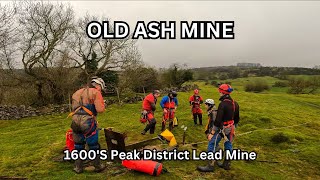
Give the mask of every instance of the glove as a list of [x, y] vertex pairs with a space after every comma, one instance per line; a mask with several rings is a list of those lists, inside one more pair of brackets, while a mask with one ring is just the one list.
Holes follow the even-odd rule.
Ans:
[[147, 111], [145, 110], [143, 110], [143, 115], [146, 115], [147, 113]]
[[210, 132], [207, 136], [208, 141], [212, 141], [211, 140], [213, 136]]
[[167, 109], [163, 109], [163, 111], [165, 114], [168, 113]]
[[107, 105], [107, 100], [104, 100], [104, 106], [106, 109]]

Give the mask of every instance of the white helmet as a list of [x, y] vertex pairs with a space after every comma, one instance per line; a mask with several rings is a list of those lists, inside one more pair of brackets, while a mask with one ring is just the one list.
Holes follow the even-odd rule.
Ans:
[[97, 77], [93, 79], [92, 78], [91, 83], [96, 83], [100, 85], [102, 90], [105, 90], [105, 86], [106, 88], [104, 80], [101, 78], [97, 78]]
[[212, 99], [206, 99], [205, 102], [205, 104], [211, 105], [215, 105], [214, 100]]

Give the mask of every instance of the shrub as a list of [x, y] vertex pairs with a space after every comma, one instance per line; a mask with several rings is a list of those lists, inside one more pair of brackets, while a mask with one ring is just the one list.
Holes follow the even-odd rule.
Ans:
[[301, 77], [299, 78], [291, 78], [288, 82], [288, 84], [290, 88], [289, 87], [288, 93], [293, 94], [300, 94], [306, 91], [304, 90], [310, 86], [309, 81]]
[[231, 85], [231, 83], [232, 82], [228, 81], [224, 83], [227, 84]]
[[205, 85], [209, 85], [209, 80], [205, 80]]
[[218, 87], [217, 86], [217, 81], [213, 80], [212, 82], [211, 80], [211, 85]]
[[284, 81], [276, 81], [273, 86], [274, 87], [288, 87], [288, 82]]
[[271, 141], [275, 143], [281, 143], [288, 142], [289, 141], [289, 137], [284, 134], [285, 133], [279, 132], [281, 133], [278, 133], [273, 136], [272, 135]]
[[246, 92], [261, 92], [265, 90], [269, 90], [270, 88], [268, 84], [265, 80], [259, 79], [257, 79], [251, 82], [247, 82], [244, 87]]
[[228, 74], [225, 73], [221, 73], [219, 77], [220, 80], [225, 80], [229, 78]]
[[271, 121], [271, 119], [267, 117], [261, 117], [260, 120], [261, 121], [265, 123], [270, 123]]

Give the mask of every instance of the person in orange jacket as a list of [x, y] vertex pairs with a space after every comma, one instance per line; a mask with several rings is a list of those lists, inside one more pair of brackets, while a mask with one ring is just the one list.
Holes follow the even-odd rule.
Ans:
[[148, 123], [145, 128], [141, 133], [143, 135], [147, 134], [145, 133], [150, 130], [150, 134], [154, 134], [156, 122], [156, 120], [154, 117], [154, 112], [156, 109], [156, 105], [157, 99], [160, 95], [160, 91], [158, 90], [154, 90], [153, 93], [151, 93], [144, 98], [142, 105], [143, 110], [142, 115], [142, 119], [146, 119], [148, 122]]
[[190, 96], [189, 101], [190, 105], [192, 106], [191, 110], [193, 115], [194, 124], [197, 125], [197, 117], [199, 120], [199, 124], [202, 125], [202, 111], [201, 107], [200, 107], [203, 102], [203, 100], [201, 96], [199, 94], [199, 90], [197, 89], [194, 90], [194, 95]]
[[[101, 91], [105, 89], [105, 83], [102, 78], [94, 77], [91, 81], [87, 86], [76, 91], [72, 96], [72, 111], [69, 116], [72, 116], [72, 121], [71, 126], [73, 133], [73, 137], [75, 144], [75, 150], [78, 150], [78, 152], [85, 149], [85, 144], [88, 144], [90, 150], [100, 150], [100, 145], [98, 142], [98, 136], [97, 123], [96, 118], [98, 113], [101, 113], [105, 111], [105, 103], [103, 99]], [[97, 155], [96, 159], [93, 160], [93, 164], [96, 172], [100, 172], [104, 170], [105, 166], [101, 164], [99, 156]], [[77, 173], [83, 173], [83, 160], [79, 159], [75, 160], [75, 166], [73, 170]]]

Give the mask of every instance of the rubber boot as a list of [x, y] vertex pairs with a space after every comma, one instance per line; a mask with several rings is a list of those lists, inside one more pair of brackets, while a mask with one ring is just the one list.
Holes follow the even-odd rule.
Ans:
[[77, 159], [76, 161], [75, 159], [74, 168], [73, 170], [78, 174], [82, 173], [83, 171], [83, 160], [79, 159]]
[[105, 165], [101, 164], [100, 156], [98, 154], [97, 157], [93, 160], [93, 164], [95, 168], [94, 172], [95, 171], [96, 172], [101, 172], [107, 167]]
[[197, 169], [198, 171], [203, 172], [213, 172], [214, 170], [214, 166], [215, 162], [213, 161], [209, 161], [207, 165], [205, 166], [198, 166]]
[[169, 121], [169, 131], [172, 131], [173, 129], [173, 122], [171, 121]]
[[141, 133], [143, 135], [145, 135], [147, 131], [151, 128], [151, 125], [149, 124], [147, 124], [145, 128]]
[[224, 160], [224, 162], [223, 163], [219, 163], [218, 166], [226, 170], [230, 170], [231, 168], [231, 161], [229, 160]]
[[164, 120], [162, 123], [162, 127], [161, 131], [164, 131], [165, 130], [166, 122]]

